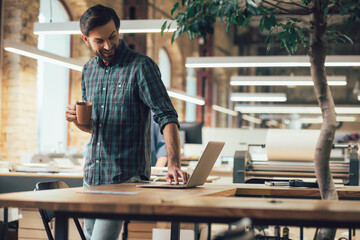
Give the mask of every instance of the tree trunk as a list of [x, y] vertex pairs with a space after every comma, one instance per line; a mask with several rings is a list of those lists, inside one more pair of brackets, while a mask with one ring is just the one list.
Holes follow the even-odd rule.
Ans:
[[[327, 51], [326, 26], [326, 18], [324, 15], [326, 5], [325, 0], [314, 0], [314, 10], [312, 22], [312, 30], [310, 38], [310, 51], [311, 73], [314, 85], [315, 94], [322, 113], [323, 121], [315, 153], [315, 171], [321, 194], [321, 198], [327, 200], [338, 200], [338, 197], [333, 180], [331, 175], [329, 162], [336, 126], [336, 116], [334, 103], [330, 89], [327, 83], [325, 67], [324, 64]], [[334, 239], [336, 231], [335, 229], [322, 228], [315, 237], [315, 240]]]

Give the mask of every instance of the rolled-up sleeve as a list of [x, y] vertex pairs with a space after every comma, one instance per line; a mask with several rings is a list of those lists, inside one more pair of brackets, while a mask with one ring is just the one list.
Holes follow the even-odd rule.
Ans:
[[158, 67], [154, 61], [147, 57], [140, 65], [137, 74], [139, 74], [138, 78], [139, 90], [140, 97], [144, 103], [148, 106], [154, 114], [154, 121], [159, 124], [160, 130], [162, 132], [165, 125], [171, 122], [176, 123], [179, 128], [178, 116], [165, 87], [161, 79], [160, 71]]

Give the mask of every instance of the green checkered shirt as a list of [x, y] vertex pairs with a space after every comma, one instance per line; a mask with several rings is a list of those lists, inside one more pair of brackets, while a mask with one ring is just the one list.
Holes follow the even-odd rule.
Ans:
[[114, 59], [107, 67], [98, 55], [85, 64], [82, 73], [82, 79], [81, 83], [83, 100], [93, 103], [93, 110], [92, 114], [93, 126], [91, 138], [87, 153], [84, 171], [84, 180], [87, 185], [97, 185], [121, 183], [135, 176], [139, 176], [143, 179], [149, 179], [151, 162], [150, 151], [150, 110], [154, 112], [154, 119], [162, 129], [167, 123], [174, 122], [178, 124], [177, 114], [162, 82], [160, 72], [155, 62], [151, 59], [128, 48], [123, 40], [121, 40]]

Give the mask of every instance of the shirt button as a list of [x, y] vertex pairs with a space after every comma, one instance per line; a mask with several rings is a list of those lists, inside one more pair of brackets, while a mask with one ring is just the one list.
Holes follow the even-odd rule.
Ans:
[[104, 108], [104, 105], [101, 105], [101, 108]]
[[106, 74], [108, 71], [108, 69], [106, 69]]
[[99, 146], [100, 144], [98, 141], [97, 145]]
[[105, 89], [107, 88], [103, 88], [103, 91], [107, 90]]
[[99, 160], [96, 160], [96, 163], [99, 163]]
[[103, 125], [99, 124], [99, 128], [100, 127]]
[[120, 83], [118, 87], [121, 87], [122, 85]]

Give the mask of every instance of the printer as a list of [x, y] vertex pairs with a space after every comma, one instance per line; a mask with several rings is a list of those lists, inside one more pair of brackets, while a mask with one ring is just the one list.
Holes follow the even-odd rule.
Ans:
[[[249, 144], [246, 151], [236, 151], [234, 156], [233, 175], [233, 183], [239, 183], [250, 182], [255, 179], [289, 179], [316, 179], [315, 171], [314, 158], [316, 145], [320, 132], [319, 130], [289, 130], [276, 129], [268, 131], [266, 138], [266, 144]], [[330, 170], [334, 179], [345, 185], [359, 186], [359, 169], [358, 146], [349, 144], [334, 144], [330, 156]]]

